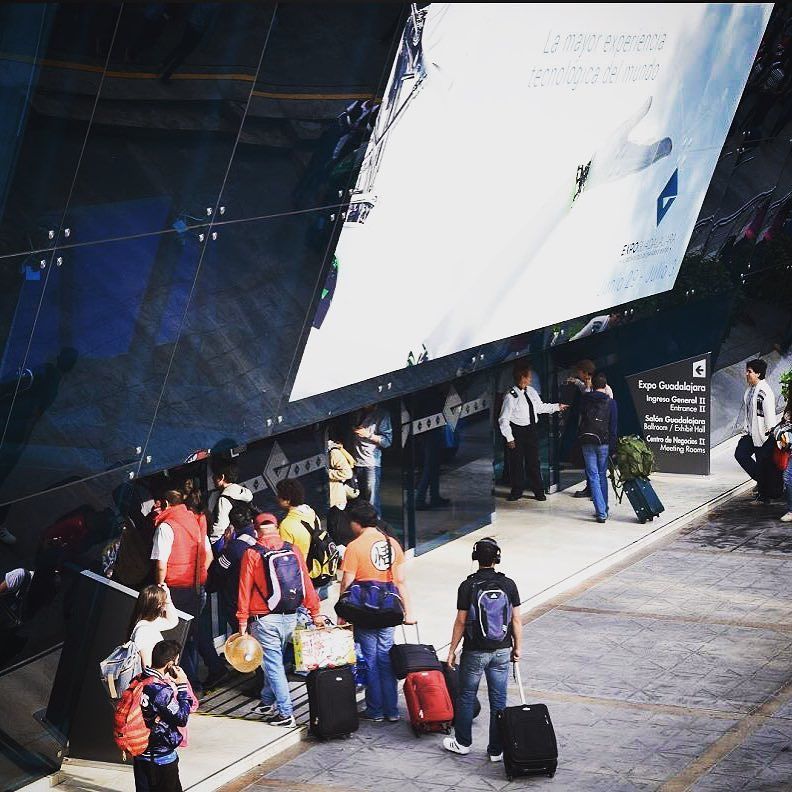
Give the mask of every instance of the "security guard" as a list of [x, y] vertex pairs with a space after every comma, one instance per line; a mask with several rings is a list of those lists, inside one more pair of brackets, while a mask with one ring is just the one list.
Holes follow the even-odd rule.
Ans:
[[546, 500], [543, 481], [541, 475], [538, 448], [537, 419], [540, 413], [553, 413], [567, 409], [566, 404], [547, 404], [542, 402], [536, 390], [531, 386], [532, 374], [530, 368], [524, 367], [515, 371], [515, 386], [505, 395], [499, 417], [499, 428], [507, 443], [511, 490], [508, 501], [517, 501], [522, 495], [527, 474], [528, 484], [534, 493], [536, 500], [542, 501]]

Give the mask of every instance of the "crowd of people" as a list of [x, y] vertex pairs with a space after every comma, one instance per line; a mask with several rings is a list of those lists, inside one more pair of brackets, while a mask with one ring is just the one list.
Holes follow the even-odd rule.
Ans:
[[[256, 510], [251, 491], [237, 482], [237, 472], [231, 464], [214, 470], [214, 506], [206, 513], [191, 487], [167, 491], [153, 518], [156, 527], [151, 555], [156, 583], [141, 589], [128, 632], [149, 680], [143, 716], [151, 731], [148, 749], [134, 760], [137, 790], [179, 790], [177, 749], [181, 732], [204, 690], [218, 685], [230, 671], [215, 647], [205, 602], [207, 593], [217, 592], [222, 629], [227, 633], [250, 634], [262, 648], [261, 689], [251, 712], [273, 727], [296, 727], [288, 675], [293, 635], [300, 619], [319, 628], [327, 626], [319, 605], [335, 583], [340, 597], [358, 584], [392, 585], [403, 606], [403, 624], [415, 624], [402, 547], [388, 532], [379, 514], [381, 451], [393, 441], [388, 413], [368, 407], [358, 415], [351, 451], [345, 448], [343, 435], [331, 426], [327, 446], [332, 532], [327, 532], [298, 480], [287, 478], [277, 483], [276, 498], [284, 517]], [[494, 570], [502, 555], [494, 539], [481, 539], [472, 553], [480, 568], [459, 585], [447, 665], [458, 669], [454, 735], [442, 740], [446, 751], [463, 755], [471, 751], [474, 710], [481, 677], [486, 677], [492, 716], [487, 752], [493, 762], [502, 759], [503, 748], [494, 714], [505, 707], [509, 667], [520, 655], [520, 599], [515, 582]], [[544, 403], [531, 385], [530, 369], [515, 370], [515, 385], [506, 395], [497, 421], [507, 447], [512, 502], [520, 499], [527, 484], [538, 501], [546, 498], [538, 460], [537, 421], [540, 414], [564, 412], [586, 470], [586, 487], [575, 495], [592, 499], [596, 521], [608, 520], [608, 461], [617, 447], [618, 409], [605, 375], [586, 359], [577, 363], [562, 389], [560, 403]], [[766, 363], [757, 360], [747, 363], [744, 431], [734, 456], [757, 483], [755, 494], [758, 503], [777, 497], [778, 453], [787, 452], [784, 478], [788, 508], [781, 520], [792, 521], [792, 468], [788, 453], [792, 436], [792, 397], [779, 421], [772, 391], [765, 380]], [[366, 668], [365, 706], [359, 717], [377, 723], [399, 721], [398, 682], [390, 659], [395, 627], [365, 627], [354, 623], [354, 638]], [[471, 611], [483, 590], [499, 593], [500, 631], [495, 639], [472, 629]], [[183, 647], [162, 637], [178, 623], [177, 609], [193, 615]], [[199, 656], [207, 669], [206, 679], [199, 679]]]
[[[224, 547], [208, 568], [236, 582], [236, 604], [231, 627], [253, 636], [262, 648], [263, 683], [258, 704], [251, 710], [270, 725], [289, 728], [296, 725], [286, 670], [288, 650], [300, 611], [307, 611], [317, 628], [325, 626], [317, 590], [312, 584], [303, 550], [282, 537], [283, 522], [267, 512], [255, 515], [251, 523], [235, 529], [233, 508]], [[495, 713], [505, 707], [510, 664], [520, 659], [520, 596], [514, 581], [494, 569], [501, 559], [501, 550], [494, 538], [484, 538], [474, 545], [472, 556], [479, 568], [459, 585], [447, 665], [458, 677], [454, 735], [443, 739], [443, 749], [456, 754], [469, 754], [472, 743], [472, 725], [481, 677], [486, 676], [491, 713], [487, 753], [492, 761], [500, 761], [504, 753]], [[150, 734], [145, 750], [134, 758], [134, 774], [137, 792], [181, 792], [177, 751], [191, 711], [198, 705], [189, 636], [184, 647], [163, 637], [162, 632], [174, 627], [178, 620], [173, 598], [179, 590], [164, 563], [164, 580], [141, 590], [130, 626], [130, 636], [140, 652], [143, 668], [142, 715]], [[340, 597], [351, 586], [363, 582], [392, 583], [401, 598], [404, 625], [416, 623], [405, 572], [405, 555], [398, 541], [387, 534], [374, 506], [358, 498], [347, 510], [353, 538], [346, 547], [340, 567]], [[398, 685], [391, 658], [395, 627], [364, 627], [354, 624], [354, 634], [367, 669], [365, 705], [359, 717], [375, 723], [399, 722]], [[170, 558], [185, 558], [179, 534], [186, 521], [180, 502], [166, 507], [160, 526], [171, 520], [174, 537]], [[484, 619], [471, 619], [471, 610], [478, 607], [484, 592], [491, 611]], [[185, 545], [195, 543], [195, 557], [201, 559], [202, 538], [184, 530]], [[241, 536], [245, 547], [241, 554], [232, 549]], [[486, 623], [488, 632], [482, 633], [477, 625]], [[176, 566], [177, 572], [186, 568], [180, 559]], [[173, 508], [183, 522], [175, 523]], [[177, 498], [169, 492], [169, 503]]]
[[560, 403], [544, 403], [532, 384], [531, 368], [523, 367], [516, 369], [514, 377], [515, 384], [504, 397], [497, 423], [506, 444], [510, 486], [508, 501], [518, 501], [522, 496], [527, 482], [537, 501], [546, 501], [545, 487], [540, 468], [538, 423], [540, 414], [567, 413], [565, 433], [572, 438], [570, 445], [581, 455], [586, 475], [586, 487], [574, 495], [578, 497], [589, 497], [593, 501], [596, 521], [603, 523], [608, 519], [608, 461], [616, 452], [618, 425], [617, 404], [604, 372], [596, 371], [593, 361], [583, 359], [574, 365], [572, 376], [568, 378], [562, 390]]

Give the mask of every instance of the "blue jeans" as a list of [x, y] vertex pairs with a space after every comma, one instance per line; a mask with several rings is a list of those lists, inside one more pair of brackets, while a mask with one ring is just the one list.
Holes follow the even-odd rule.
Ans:
[[582, 448], [587, 479], [594, 504], [597, 517], [602, 518], [608, 517], [608, 480], [607, 476], [609, 448], [607, 444], [602, 445], [584, 444]]
[[381, 517], [380, 489], [381, 487], [381, 466], [374, 466], [372, 467], [356, 467], [355, 470], [361, 489], [360, 494], [361, 499], [369, 501], [374, 507]]
[[393, 644], [394, 628], [390, 627], [375, 629], [366, 629], [354, 627], [354, 640], [360, 644], [361, 651], [367, 666], [366, 713], [372, 717], [398, 717], [397, 680], [392, 668], [389, 651]]
[[291, 639], [296, 623], [296, 614], [268, 614], [268, 615], [252, 619], [249, 624], [249, 632], [260, 644], [263, 650], [262, 667], [264, 675], [264, 684], [261, 691], [261, 703], [266, 706], [276, 705], [280, 714], [287, 717], [293, 715], [293, 707], [284, 665], [284, 650]]
[[511, 655], [511, 647], [490, 651], [463, 650], [459, 668], [459, 689], [455, 719], [455, 736], [458, 743], [463, 746], [470, 746], [472, 742], [472, 725], [475, 703], [482, 674], [486, 676], [490, 708], [489, 742], [487, 749], [488, 754], [494, 756], [501, 754], [503, 750], [496, 717], [496, 713], [506, 707], [508, 679]]
[[786, 492], [787, 511], [792, 513], [792, 454], [789, 459], [783, 476]]

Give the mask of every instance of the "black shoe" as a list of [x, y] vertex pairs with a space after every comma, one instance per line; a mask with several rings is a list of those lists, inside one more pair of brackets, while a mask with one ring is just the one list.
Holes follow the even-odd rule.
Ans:
[[591, 498], [591, 490], [587, 487], [582, 490], [576, 491], [573, 495], [574, 498]]
[[546, 495], [544, 493], [540, 493], [535, 495], [535, 499], [538, 501], [546, 501], [547, 499]]
[[445, 507], [451, 505], [451, 500], [447, 498], [439, 497], [435, 499], [432, 499], [430, 505], [433, 507]]
[[506, 499], [507, 501], [511, 501], [511, 502], [520, 500], [521, 496], [522, 495], [511, 493]]

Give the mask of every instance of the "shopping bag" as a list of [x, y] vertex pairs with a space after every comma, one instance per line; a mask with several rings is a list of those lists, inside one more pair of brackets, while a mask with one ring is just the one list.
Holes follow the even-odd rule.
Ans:
[[347, 664], [351, 665], [356, 662], [356, 658], [353, 635], [351, 627], [339, 627], [329, 625], [321, 628], [298, 628], [294, 630], [293, 637], [295, 664], [295, 670], [299, 672], [307, 672], [319, 669], [337, 667]]

